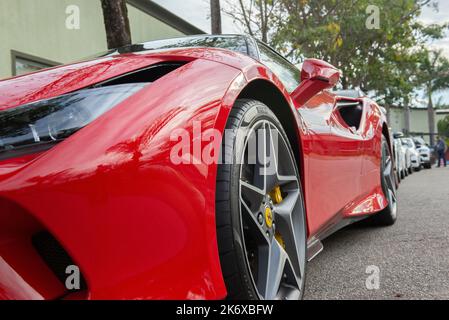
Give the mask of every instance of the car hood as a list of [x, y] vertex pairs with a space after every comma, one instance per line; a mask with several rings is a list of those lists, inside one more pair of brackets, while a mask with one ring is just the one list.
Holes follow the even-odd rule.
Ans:
[[416, 149], [420, 152], [430, 152], [430, 148], [429, 148], [425, 146], [421, 147]]

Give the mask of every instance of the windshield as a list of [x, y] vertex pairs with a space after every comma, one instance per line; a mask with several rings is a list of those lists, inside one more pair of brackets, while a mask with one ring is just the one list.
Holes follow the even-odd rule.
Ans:
[[192, 36], [190, 37], [174, 38], [170, 39], [158, 40], [137, 44], [131, 45], [116, 49], [111, 50], [96, 56], [97, 57], [111, 56], [120, 54], [142, 52], [144, 51], [169, 49], [178, 48], [207, 47], [219, 48], [226, 49], [248, 55], [248, 48], [246, 40], [244, 36]]
[[95, 57], [103, 57], [129, 53], [135, 53], [156, 50], [165, 50], [177, 48], [194, 48], [209, 47], [225, 49], [244, 54], [258, 60], [273, 71], [289, 92], [294, 91], [298, 86], [300, 82], [300, 70], [274, 50], [263, 42], [257, 41], [257, 46], [259, 50], [259, 55], [253, 52], [255, 45], [249, 46], [245, 36], [237, 35], [224, 35], [220, 36], [214, 35], [200, 35], [198, 36], [193, 36], [152, 41], [123, 47], [118, 49], [113, 49]]
[[404, 145], [410, 148], [414, 148], [415, 147], [414, 143], [412, 139], [407, 138], [402, 140], [403, 145]]
[[426, 144], [426, 143], [423, 138], [417, 137], [416, 137], [412, 140], [414, 140], [415, 144], [422, 146], [425, 146]]

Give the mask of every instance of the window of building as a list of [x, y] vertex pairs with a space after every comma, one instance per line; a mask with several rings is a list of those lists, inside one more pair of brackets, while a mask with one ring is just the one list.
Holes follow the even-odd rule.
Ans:
[[43, 69], [55, 66], [60, 64], [55, 62], [41, 58], [22, 53], [15, 51], [11, 51], [12, 61], [12, 75], [17, 76], [37, 71]]

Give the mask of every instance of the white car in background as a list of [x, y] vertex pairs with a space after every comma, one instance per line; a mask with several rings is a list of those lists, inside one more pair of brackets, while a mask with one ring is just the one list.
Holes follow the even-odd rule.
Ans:
[[396, 133], [393, 135], [394, 139], [394, 148], [396, 165], [398, 177], [398, 181], [403, 180], [407, 174], [408, 176], [408, 170], [407, 165], [406, 154], [407, 148], [405, 148], [402, 144], [400, 137], [404, 136], [403, 135], [402, 133]]
[[431, 150], [426, 143], [423, 138], [419, 137], [413, 137], [413, 140], [415, 144], [416, 148], [420, 155], [421, 163], [424, 168], [431, 169]]
[[393, 141], [394, 151], [394, 155], [396, 167], [396, 174], [397, 174], [396, 178], [398, 182], [402, 182], [400, 181], [405, 178], [405, 154], [402, 149], [402, 144], [400, 139], [395, 138]]
[[410, 159], [410, 164], [412, 164], [408, 167], [408, 173], [410, 174], [414, 172], [412, 171], [420, 171], [421, 169], [421, 158], [420, 154], [416, 148], [415, 144], [412, 138], [403, 138], [401, 139], [403, 146], [407, 148], [407, 155]]

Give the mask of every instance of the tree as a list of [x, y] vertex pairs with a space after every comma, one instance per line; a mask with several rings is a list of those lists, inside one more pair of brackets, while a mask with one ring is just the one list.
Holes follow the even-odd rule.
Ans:
[[109, 49], [122, 47], [131, 44], [131, 36], [130, 27], [127, 8], [125, 0], [101, 0], [102, 7], [107, 38], [107, 44]]
[[442, 55], [442, 51], [430, 51], [424, 50], [423, 52], [424, 56], [421, 61], [420, 66], [420, 73], [419, 75], [423, 86], [426, 92], [428, 102], [427, 106], [428, 114], [428, 120], [430, 139], [430, 144], [434, 146], [435, 138], [434, 140], [435, 132], [435, 123], [434, 106], [432, 98], [433, 94], [438, 91], [449, 87], [449, 60]]
[[[346, 88], [359, 88], [373, 95], [384, 104], [388, 112], [390, 105], [394, 104], [408, 107], [412, 100], [414, 91], [420, 84], [417, 69], [420, 56], [416, 52], [428, 39], [442, 37], [445, 25], [424, 26], [418, 21], [423, 7], [437, 4], [436, 0], [258, 0], [238, 0], [230, 15], [244, 26], [249, 34], [265, 40], [294, 63], [301, 62], [305, 58], [317, 58], [325, 60], [342, 70], [341, 87]], [[375, 23], [369, 24], [371, 18]]]
[[444, 118], [438, 121], [438, 133], [440, 136], [449, 137], [449, 115]]
[[210, 0], [211, 14], [211, 33], [214, 34], [222, 34], [221, 15], [220, 0]]
[[[234, 21], [238, 23], [244, 27], [245, 32], [254, 37], [258, 38], [264, 42], [268, 43], [270, 34], [276, 34], [280, 22], [280, 18], [278, 15], [283, 13], [280, 10], [281, 0], [228, 0], [227, 6], [229, 9], [225, 10], [225, 13], [234, 19]], [[238, 2], [237, 6], [235, 2]]]

